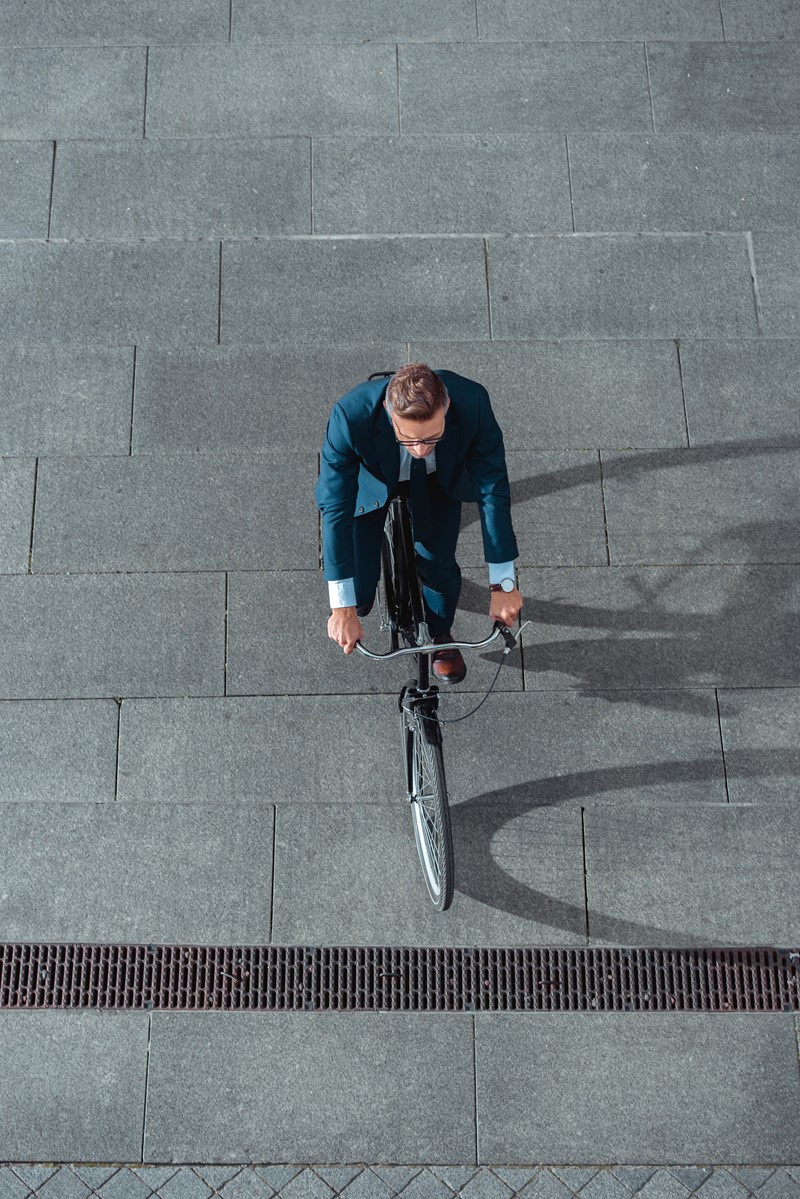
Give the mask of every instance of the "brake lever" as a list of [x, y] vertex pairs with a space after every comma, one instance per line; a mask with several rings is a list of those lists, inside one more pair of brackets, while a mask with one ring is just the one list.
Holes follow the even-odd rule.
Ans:
[[498, 629], [506, 643], [506, 647], [503, 651], [504, 655], [509, 653], [513, 649], [517, 648], [518, 642], [521, 635], [525, 628], [533, 623], [531, 620], [526, 620], [515, 633], [500, 621], [495, 621], [495, 627]]

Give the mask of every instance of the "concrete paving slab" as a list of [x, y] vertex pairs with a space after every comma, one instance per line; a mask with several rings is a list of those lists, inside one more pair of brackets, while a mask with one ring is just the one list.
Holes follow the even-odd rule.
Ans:
[[[518, 565], [602, 565], [607, 561], [599, 459], [597, 454], [569, 452], [526, 452], [506, 451], [506, 461], [510, 481], [514, 527], [520, 549]], [[480, 566], [484, 561], [480, 518], [476, 504], [465, 504], [462, 509], [460, 561], [469, 566]]]
[[51, 237], [72, 239], [202, 238], [243, 237], [308, 233], [311, 227], [310, 148], [307, 138], [259, 139], [86, 142], [65, 143], [59, 147], [58, 169], [54, 181]]
[[362, 805], [278, 806], [275, 847], [273, 941], [291, 944], [482, 945], [585, 944], [585, 915], [581, 818], [579, 810], [521, 809], [519, 805], [498, 803], [453, 809], [452, 815], [455, 861], [455, 898], [447, 913], [437, 913], [429, 901], [417, 855], [411, 815], [403, 796], [393, 808]]
[[782, 132], [796, 131], [800, 125], [797, 114], [800, 103], [800, 46], [791, 42], [738, 43], [732, 40], [722, 44], [707, 42], [683, 44], [661, 42], [648, 45], [647, 51], [655, 130], [662, 133], [672, 130]]
[[36, 463], [32, 458], [0, 458], [0, 573], [23, 573], [27, 572], [33, 510]]
[[0, 806], [0, 821], [4, 830], [0, 852], [4, 885], [0, 906], [4, 935], [8, 940], [228, 944], [261, 944], [269, 942], [272, 873], [273, 809], [248, 806], [149, 804], [19, 804]]
[[376, 370], [392, 370], [408, 361], [407, 344], [398, 342], [384, 345], [343, 347], [332, 346], [275, 349], [247, 346], [145, 348], [137, 352], [136, 395], [133, 434], [133, 453], [245, 450], [254, 454], [281, 447], [287, 450], [320, 450], [330, 409], [337, 399]]
[[0, 44], [19, 46], [111, 45], [117, 42], [125, 45], [179, 42], [227, 41], [229, 30], [229, 0], [141, 0], [134, 7], [121, 6], [112, 0], [61, 0], [56, 6], [47, 0], [33, 0], [22, 5], [7, 5], [0, 13]]
[[630, 231], [732, 231], [746, 229], [795, 230], [800, 222], [800, 137], [789, 134], [740, 134], [695, 132], [676, 134], [570, 134], [568, 144], [576, 229], [580, 232]]
[[55, 801], [97, 803], [114, 800], [117, 752], [118, 707], [113, 701], [7, 701], [0, 704], [0, 759], [4, 763], [0, 779], [0, 802], [51, 802]]
[[797, 493], [800, 450], [787, 447], [743, 447], [724, 442], [721, 446], [674, 451], [661, 468], [653, 469], [634, 453], [602, 453], [604, 493], [611, 564], [702, 562], [796, 562], [800, 561], [800, 500]]
[[317, 234], [356, 233], [396, 234], [403, 233], [571, 232], [573, 228], [565, 141], [554, 132], [531, 137], [489, 136], [315, 139], [313, 147], [314, 229]]
[[88, 1160], [135, 1161], [140, 1160], [146, 1084], [149, 1017], [145, 1014], [121, 1012], [102, 1013], [74, 1011], [0, 1012], [0, 1100], [4, 1112], [0, 1140], [0, 1158], [11, 1162], [37, 1160], [44, 1148], [56, 1161]]
[[[396, 696], [415, 671], [413, 663], [401, 658], [384, 662], [371, 661], [356, 651], [348, 656], [327, 636], [327, 623], [330, 612], [327, 586], [320, 572], [239, 572], [229, 576], [227, 695], [360, 694], [382, 693]], [[460, 639], [475, 642], [486, 639], [493, 629], [488, 614], [487, 574], [485, 569], [463, 571], [461, 596], [453, 629]], [[485, 691], [496, 673], [503, 650], [468, 651], [468, 673], [459, 691]], [[376, 607], [363, 623], [365, 646], [377, 653], [388, 652], [388, 638], [381, 631]], [[501, 690], [522, 690], [521, 653], [513, 650], [497, 684]], [[298, 628], [297, 613], [293, 603], [287, 604], [287, 596], [306, 597], [309, 605], [302, 629]]]
[[320, 0], [312, 4], [287, 7], [272, 0], [236, 0], [233, 12], [232, 41], [267, 42], [343, 42], [448, 41], [466, 41], [476, 38], [475, 4], [470, 0], [442, 0], [434, 6], [426, 5], [423, 0], [372, 0], [367, 5], [361, 0]]
[[[677, 805], [593, 805], [584, 811], [590, 943], [678, 945], [793, 945], [800, 922], [800, 875], [795, 848], [800, 826], [800, 812], [796, 803], [763, 805], [705, 804], [689, 808]], [[625, 935], [625, 927], [640, 931], [638, 936]]]
[[800, 598], [800, 573], [796, 566], [769, 566], [543, 569], [521, 572], [521, 590], [526, 599], [522, 617], [535, 622], [526, 637], [526, 689], [577, 687], [590, 689], [731, 686], [796, 686], [800, 680], [800, 662], [796, 631]]
[[106, 343], [129, 344], [140, 341], [172, 344], [182, 340], [216, 342], [219, 310], [219, 244], [19, 243], [0, 245], [0, 272], [3, 282], [0, 292], [0, 339], [10, 343]]
[[126, 453], [129, 446], [134, 347], [107, 347], [5, 346], [0, 349], [0, 392], [4, 396], [0, 409], [0, 443], [9, 454], [72, 453]]
[[800, 288], [797, 283], [800, 270], [800, 232], [782, 234], [756, 233], [753, 237], [753, 243], [763, 324], [765, 335], [771, 337], [797, 337], [800, 333]]
[[235, 45], [221, 48], [196, 46], [156, 47], [149, 54], [147, 108], [147, 137], [235, 137], [271, 134], [316, 134], [397, 133], [396, 55], [392, 46], [350, 45], [264, 47], [256, 45]]
[[149, 574], [136, 577], [121, 575], [26, 577], [0, 577], [0, 695], [4, 698], [72, 698], [143, 695], [209, 695], [223, 693], [225, 580], [222, 574]]
[[486, 385], [505, 438], [506, 451], [627, 445], [648, 447], [686, 444], [680, 373], [675, 343], [671, 340], [638, 341], [530, 342], [496, 341], [484, 344], [411, 341], [410, 359], [426, 361], [436, 369], [446, 366]]
[[800, 743], [800, 691], [782, 688], [773, 690], [724, 690], [719, 693], [720, 718], [726, 764], [728, 792], [732, 803], [797, 802], [800, 759], [797, 748]]
[[[651, 801], [667, 804], [725, 802], [726, 793], [714, 691], [674, 692], [620, 691], [598, 692], [530, 692], [492, 696], [474, 717], [444, 728], [446, 772], [451, 805], [463, 804], [471, 810], [485, 803], [510, 802], [528, 810], [604, 800], [621, 803]], [[443, 718], [463, 716], [475, 706], [470, 697], [444, 696], [439, 711]]]
[[783, 0], [724, 0], [724, 19], [727, 37], [732, 41], [740, 41], [749, 40], [762, 41], [774, 39], [795, 38], [800, 37], [800, 14], [794, 5]]
[[260, 455], [178, 455], [101, 458], [41, 459], [39, 469], [33, 567], [36, 573], [83, 571], [171, 571], [303, 568], [316, 569], [319, 561], [317, 515], [312, 494], [317, 475], [317, 454], [277, 452]]
[[800, 442], [800, 410], [796, 402], [800, 381], [800, 341], [760, 340], [680, 341], [680, 351], [689, 435], [692, 444], [738, 439], [772, 442]]
[[0, 176], [3, 180], [3, 188], [0, 194], [0, 238], [47, 238], [52, 170], [53, 146], [42, 142], [0, 142]]
[[800, 1092], [789, 1015], [755, 1017], [737, 1014], [708, 1020], [692, 1014], [654, 1013], [639, 1017], [615, 1013], [535, 1014], [483, 1014], [475, 1018], [479, 1161], [568, 1161], [573, 1163], [726, 1161], [779, 1162], [795, 1160], [800, 1148]]
[[377, 702], [369, 696], [327, 696], [124, 701], [121, 717], [119, 798], [126, 802], [191, 802], [314, 803], [325, 802], [390, 803], [403, 799], [399, 715], [393, 701]]
[[191, 1016], [154, 1014], [144, 1150], [145, 1161], [194, 1160], [208, 1155], [219, 1161], [340, 1161], [423, 1162], [475, 1161], [472, 1024], [468, 1017], [447, 1019], [396, 1012], [389, 1019], [365, 1013], [311, 1015], [290, 1013]]
[[251, 243], [234, 242], [224, 245], [221, 343], [251, 343], [266, 340], [273, 346], [331, 343], [384, 342], [427, 335], [444, 339], [490, 339], [484, 243], [480, 238], [452, 239], [274, 240]]
[[0, 139], [17, 141], [26, 139], [86, 137], [142, 137], [144, 119], [146, 59], [144, 47], [82, 47], [71, 48], [0, 48]]
[[607, 43], [565, 44], [485, 43], [472, 45], [452, 43], [440, 45], [401, 45], [398, 50], [401, 126], [403, 134], [504, 133], [528, 133], [536, 130], [613, 129], [652, 129], [645, 62], [641, 46]]
[[743, 235], [710, 236], [623, 235], [553, 238], [491, 238], [488, 243], [489, 276], [493, 334], [497, 338], [576, 339], [756, 336], [757, 327], [747, 246]]
[[652, 0], [644, 6], [632, 0], [615, 0], [611, 3], [603, 3], [599, 0], [569, 0], [556, 6], [548, 0], [477, 0], [480, 37], [487, 40], [574, 41], [586, 42], [663, 40], [700, 41], [722, 40], [723, 32], [717, 0], [683, 0], [677, 4], [662, 0]]

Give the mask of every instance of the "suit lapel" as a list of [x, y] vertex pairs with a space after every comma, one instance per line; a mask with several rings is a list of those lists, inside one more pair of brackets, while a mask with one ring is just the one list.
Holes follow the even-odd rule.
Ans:
[[390, 492], [396, 488], [399, 480], [400, 464], [400, 448], [398, 444], [388, 415], [383, 405], [383, 396], [381, 396], [375, 423], [376, 427], [374, 444], [384, 478]]

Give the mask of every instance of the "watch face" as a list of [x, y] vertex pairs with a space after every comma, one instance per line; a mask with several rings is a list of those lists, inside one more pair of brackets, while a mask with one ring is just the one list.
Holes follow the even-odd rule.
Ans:
[[501, 581], [501, 586], [504, 592], [508, 593], [514, 591], [514, 580], [507, 578]]

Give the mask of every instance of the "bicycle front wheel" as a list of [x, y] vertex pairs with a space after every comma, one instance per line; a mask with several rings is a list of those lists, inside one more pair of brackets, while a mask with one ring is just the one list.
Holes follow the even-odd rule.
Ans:
[[440, 911], [447, 910], [452, 902], [454, 875], [454, 856], [441, 741], [438, 731], [424, 718], [417, 716], [411, 720], [408, 730], [410, 763], [410, 799], [417, 849], [428, 893], [435, 908]]

